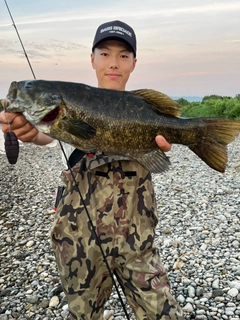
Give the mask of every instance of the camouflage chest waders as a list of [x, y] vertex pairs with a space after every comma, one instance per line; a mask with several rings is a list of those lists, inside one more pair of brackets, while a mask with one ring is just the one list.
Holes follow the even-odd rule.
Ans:
[[[183, 320], [183, 313], [170, 293], [168, 278], [160, 260], [157, 249], [153, 246], [153, 242], [157, 221], [157, 217], [154, 193], [150, 173], [135, 162], [125, 160], [102, 164], [106, 159], [96, 160], [85, 157], [72, 169], [76, 174], [76, 178], [85, 203], [95, 226], [110, 267], [116, 272], [124, 293], [138, 320], [169, 319]], [[101, 320], [103, 315], [103, 308], [111, 293], [112, 287], [112, 281], [99, 248], [92, 233], [87, 216], [75, 186], [71, 182], [68, 172], [65, 172], [66, 178], [67, 190], [57, 210], [51, 234], [52, 244], [55, 253], [63, 287], [69, 303], [70, 319]]]

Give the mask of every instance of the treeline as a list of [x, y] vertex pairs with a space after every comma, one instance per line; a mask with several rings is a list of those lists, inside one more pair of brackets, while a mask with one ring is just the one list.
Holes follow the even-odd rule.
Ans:
[[181, 111], [182, 111], [182, 117], [188, 118], [201, 117], [212, 117], [225, 118], [236, 119], [240, 120], [240, 94], [238, 94], [233, 98], [228, 96], [210, 95], [203, 98], [201, 102], [189, 102], [185, 99], [181, 98], [176, 101], [183, 107]]

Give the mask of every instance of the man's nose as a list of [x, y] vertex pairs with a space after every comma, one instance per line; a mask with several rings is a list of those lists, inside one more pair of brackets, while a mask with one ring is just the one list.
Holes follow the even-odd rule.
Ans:
[[112, 58], [109, 65], [110, 69], [118, 69], [118, 63], [117, 59], [113, 58], [113, 60]]

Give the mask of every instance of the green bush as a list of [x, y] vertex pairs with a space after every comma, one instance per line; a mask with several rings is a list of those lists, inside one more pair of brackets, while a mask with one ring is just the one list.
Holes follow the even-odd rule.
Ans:
[[182, 108], [182, 117], [190, 118], [191, 117], [214, 117], [221, 118], [240, 119], [240, 93], [233, 98], [226, 96], [221, 96], [213, 95], [204, 97], [201, 103], [199, 102], [190, 102]]

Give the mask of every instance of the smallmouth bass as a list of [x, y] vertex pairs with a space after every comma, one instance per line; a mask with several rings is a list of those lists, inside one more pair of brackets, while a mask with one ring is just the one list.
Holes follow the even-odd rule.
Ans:
[[60, 81], [28, 80], [17, 82], [12, 82], [6, 100], [6, 112], [20, 112], [40, 131], [58, 140], [66, 142], [88, 153], [101, 151], [107, 154], [120, 155], [133, 159], [151, 172], [158, 173], [168, 169], [170, 163], [168, 158], [155, 143], [155, 136], [160, 135], [165, 137], [169, 143], [186, 145], [208, 165], [215, 170], [221, 172], [225, 171], [228, 159], [227, 154], [227, 145], [240, 133], [240, 121], [228, 119], [208, 118], [199, 118], [185, 119], [180, 117], [180, 106], [168, 96], [155, 90], [144, 89], [129, 91], [121, 91], [91, 87], [85, 84]]

